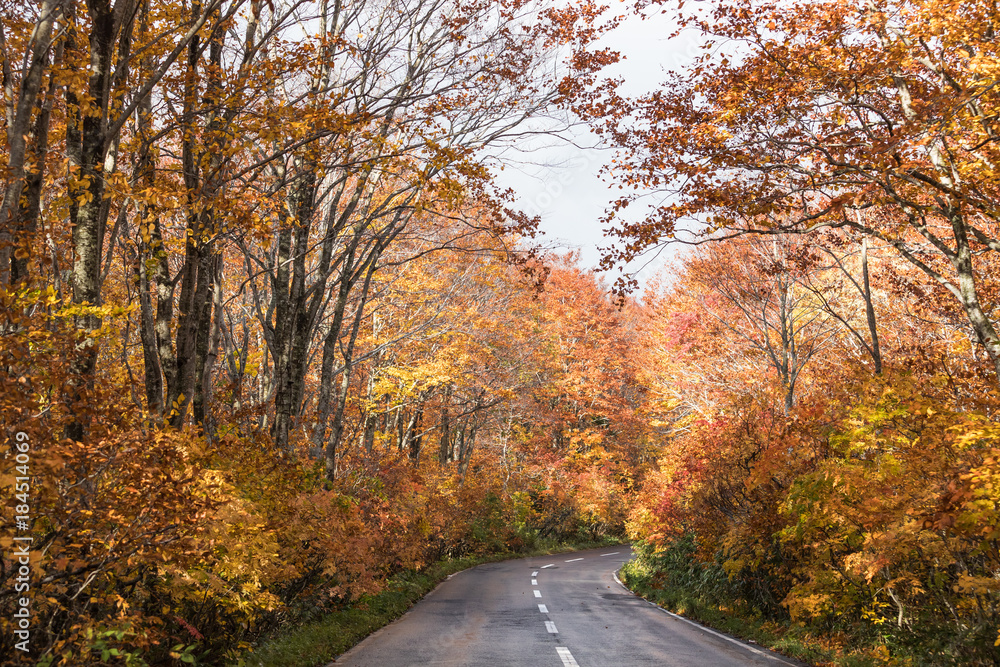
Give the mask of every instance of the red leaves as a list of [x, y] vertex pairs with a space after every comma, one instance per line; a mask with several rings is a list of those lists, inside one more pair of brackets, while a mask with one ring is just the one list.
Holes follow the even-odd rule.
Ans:
[[172, 619], [176, 622], [189, 633], [192, 638], [198, 640], [204, 639], [204, 636], [193, 626], [183, 619], [175, 615]]

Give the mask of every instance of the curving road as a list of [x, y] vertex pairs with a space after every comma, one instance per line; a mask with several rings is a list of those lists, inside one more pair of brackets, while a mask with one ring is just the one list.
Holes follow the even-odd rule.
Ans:
[[552, 556], [541, 556], [484, 565], [453, 575], [398, 620], [368, 638], [335, 660], [334, 666], [375, 667], [434, 666], [617, 667], [652, 665], [663, 667], [799, 666], [798, 662], [739, 641], [667, 613], [626, 591], [616, 580], [613, 573], [632, 556], [628, 545]]

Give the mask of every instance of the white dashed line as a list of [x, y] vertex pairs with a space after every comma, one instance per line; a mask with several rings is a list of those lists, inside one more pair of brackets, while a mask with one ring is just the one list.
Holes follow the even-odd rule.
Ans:
[[540, 590], [536, 589], [534, 589], [533, 592], [535, 597], [538, 598], [542, 597]]
[[558, 632], [555, 625], [553, 621], [545, 621], [546, 631], [551, 634], [557, 634]]
[[549, 564], [547, 565], [542, 567], [541, 569], [546, 569], [552, 567], [554, 567], [554, 564]]
[[567, 647], [556, 647], [557, 652], [562, 661], [564, 667], [580, 667]]
[[574, 562], [584, 560], [584, 558], [580, 557], [582, 558], [579, 558], [567, 560], [564, 562], [571, 563], [569, 562]]
[[620, 553], [621, 552], [612, 552], [604, 554], [600, 555], [603, 557], [604, 556], [616, 555]]
[[547, 606], [544, 604], [538, 604], [539, 611], [542, 613], [547, 614], [548, 612]]
[[534, 586], [538, 586], [537, 579], [532, 579], [531, 581], [531, 585]]
[[538, 571], [533, 571], [531, 575], [532, 577], [536, 577], [538, 575]]

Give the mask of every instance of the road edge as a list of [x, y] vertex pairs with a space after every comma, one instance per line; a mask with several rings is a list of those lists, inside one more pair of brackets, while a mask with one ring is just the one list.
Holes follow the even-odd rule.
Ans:
[[760, 646], [721, 632], [668, 610], [629, 589], [618, 576], [619, 569], [612, 572], [613, 579], [619, 586], [630, 594], [671, 617], [688, 624], [706, 633], [727, 641], [764, 658], [784, 664], [790, 667], [813, 667], [808, 664], [778, 653]]

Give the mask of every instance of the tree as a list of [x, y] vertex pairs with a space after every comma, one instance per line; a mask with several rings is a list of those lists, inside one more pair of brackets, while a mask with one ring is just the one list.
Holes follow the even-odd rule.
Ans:
[[663, 384], [676, 399], [689, 404], [689, 408], [704, 413], [713, 410], [720, 397], [733, 393], [752, 375], [772, 376], [781, 388], [784, 414], [789, 414], [796, 403], [805, 368], [830, 345], [837, 332], [829, 314], [830, 298], [827, 281], [821, 281], [818, 269], [807, 256], [808, 248], [799, 238], [774, 236], [767, 238], [741, 238], [710, 244], [685, 257], [665, 294], [648, 294], [653, 318], [649, 325], [662, 369], [672, 369]]
[[[1000, 373], [1000, 343], [992, 314], [996, 305], [981, 287], [996, 259], [998, 220], [989, 202], [995, 198], [996, 131], [991, 108], [995, 105], [996, 49], [990, 3], [869, 2], [860, 7], [831, 2], [786, 5], [748, 0], [681, 17], [681, 25], [705, 33], [707, 51], [688, 71], [672, 75], [662, 89], [629, 103], [604, 126], [608, 137], [625, 150], [615, 166], [616, 179], [639, 190], [620, 199], [608, 218], [625, 245], [605, 258], [609, 265], [675, 236], [685, 221], [732, 233], [804, 233], [823, 227], [848, 227], [891, 246], [950, 293], [959, 304], [996, 373]], [[621, 222], [617, 212], [651, 190], [663, 199], [642, 222]], [[617, 118], [639, 118], [638, 125], [621, 123]]]
[[[386, 584], [390, 575], [447, 556], [533, 549], [540, 534], [620, 533], [625, 490], [640, 473], [644, 432], [633, 365], [615, 360], [631, 352], [631, 319], [617, 313], [594, 277], [563, 262], [550, 296], [537, 297], [546, 270], [531, 241], [536, 221], [517, 211], [514, 193], [497, 189], [486, 166], [498, 152], [536, 130], [531, 120], [575, 101], [614, 54], [593, 46], [605, 28], [596, 4], [421, 0], [412, 3], [247, 0], [183, 2], [39, 0], [34, 4], [1, 2], [0, 47], [5, 113], [0, 239], [0, 414], [18, 457], [0, 457], [1, 488], [0, 505], [29, 506], [32, 520], [14, 525], [18, 538], [31, 539], [32, 650], [23, 656], [13, 648], [19, 565], [0, 554], [0, 652], [8, 663], [89, 664], [121, 658], [152, 664], [191, 660], [222, 663], [278, 625], [352, 604]], [[550, 394], [540, 382], [557, 384], [554, 405], [540, 405]]]

